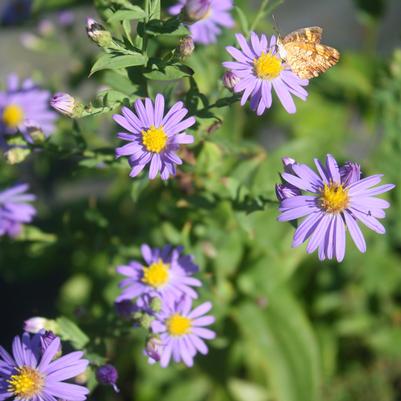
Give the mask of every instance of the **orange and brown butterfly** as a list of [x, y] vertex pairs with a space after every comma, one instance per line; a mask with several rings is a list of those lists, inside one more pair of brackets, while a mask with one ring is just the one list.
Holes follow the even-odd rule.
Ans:
[[292, 32], [283, 38], [279, 38], [277, 42], [278, 50], [281, 58], [288, 63], [294, 73], [303, 79], [310, 79], [318, 76], [333, 66], [339, 61], [340, 57], [339, 51], [332, 47], [324, 45], [320, 43], [322, 35], [322, 28], [318, 27], [307, 27]]

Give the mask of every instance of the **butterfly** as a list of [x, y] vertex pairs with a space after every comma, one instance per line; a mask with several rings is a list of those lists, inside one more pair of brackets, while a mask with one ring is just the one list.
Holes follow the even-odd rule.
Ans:
[[327, 46], [320, 43], [322, 35], [322, 28], [315, 26], [300, 29], [290, 33], [283, 38], [279, 38], [277, 42], [278, 51], [281, 58], [287, 62], [294, 73], [303, 79], [310, 79], [318, 76], [333, 66], [339, 61], [340, 57], [339, 51], [332, 47]]

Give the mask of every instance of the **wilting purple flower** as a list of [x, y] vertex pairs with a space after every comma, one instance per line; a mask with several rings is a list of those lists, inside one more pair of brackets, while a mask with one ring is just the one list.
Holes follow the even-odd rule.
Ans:
[[161, 343], [160, 358], [160, 363], [161, 367], [167, 367], [172, 357], [176, 363], [182, 361], [190, 368], [193, 364], [193, 359], [197, 352], [207, 355], [208, 349], [203, 339], [211, 340], [215, 338], [215, 332], [204, 327], [214, 323], [215, 318], [209, 315], [203, 316], [212, 309], [212, 304], [209, 302], [204, 303], [192, 310], [192, 299], [188, 297], [183, 297], [180, 299], [170, 299], [165, 302], [162, 312], [156, 316], [156, 320], [152, 324], [152, 329], [155, 334], [159, 335]]
[[135, 113], [126, 107], [122, 107], [122, 115], [117, 114], [113, 117], [116, 122], [130, 133], [123, 132], [118, 134], [118, 138], [130, 142], [126, 145], [116, 149], [116, 157], [129, 156], [129, 162], [132, 168], [130, 176], [134, 177], [138, 175], [148, 163], [150, 163], [149, 174], [149, 179], [154, 179], [159, 172], [162, 179], [167, 180], [170, 175], [176, 175], [176, 170], [175, 165], [180, 165], [183, 161], [175, 154], [181, 144], [188, 144], [193, 143], [194, 139], [192, 135], [188, 135], [184, 131], [196, 123], [195, 117], [184, 118], [188, 112], [181, 101], [176, 103], [165, 115], [165, 100], [163, 95], [157, 94], [154, 104], [148, 97], [143, 101], [139, 99], [134, 103]]
[[142, 255], [146, 264], [144, 265], [136, 261], [131, 262], [127, 265], [118, 267], [117, 272], [127, 277], [120, 283], [120, 287], [123, 289], [121, 294], [117, 299], [118, 302], [126, 299], [132, 299], [146, 295], [153, 297], [171, 297], [177, 298], [185, 294], [192, 298], [196, 298], [197, 294], [192, 287], [201, 287], [201, 282], [191, 276], [199, 270], [197, 265], [194, 264], [192, 256], [182, 254], [183, 247], [173, 248], [170, 246], [166, 246], [162, 249], [152, 248], [145, 244], [141, 246]]
[[32, 2], [31, 0], [8, 0], [1, 11], [1, 23], [5, 25], [14, 25], [19, 24], [25, 21], [31, 14]]
[[[288, 183], [302, 191], [310, 194], [294, 196], [281, 201], [279, 221], [290, 221], [306, 216], [295, 232], [293, 242], [293, 248], [310, 239], [306, 249], [309, 254], [313, 252], [318, 248], [319, 260], [336, 258], [339, 262], [343, 260], [345, 254], [346, 240], [345, 228], [347, 228], [357, 248], [364, 253], [366, 249], [366, 242], [357, 222], [360, 222], [372, 230], [380, 234], [385, 234], [385, 229], [378, 219], [385, 217], [384, 209], [390, 206], [388, 202], [375, 196], [395, 188], [394, 184], [389, 184], [373, 187], [380, 183], [382, 175], [375, 175], [361, 179], [358, 165], [349, 162], [345, 166], [345, 170], [340, 168], [333, 156], [327, 155], [325, 167], [319, 160], [315, 159], [318, 175], [308, 165], [296, 163], [292, 165], [292, 173], [285, 172], [280, 176]], [[341, 176], [341, 171], [348, 171]]]
[[182, 58], [188, 57], [191, 56], [195, 49], [194, 41], [193, 40], [191, 36], [186, 36], [180, 40], [179, 47], [179, 53]]
[[221, 27], [229, 28], [234, 26], [234, 21], [230, 14], [230, 12], [233, 7], [233, 0], [179, 0], [177, 4], [169, 8], [169, 13], [172, 15], [177, 15], [184, 11], [194, 23], [189, 26], [193, 39], [196, 43], [207, 44], [215, 43], [221, 31]]
[[32, 138], [30, 137], [28, 128], [34, 126], [40, 128], [47, 137], [54, 131], [54, 123], [58, 115], [49, 109], [50, 92], [37, 87], [32, 80], [28, 79], [21, 82], [16, 75], [11, 75], [8, 79], [6, 92], [0, 92], [0, 134], [14, 134], [20, 131], [28, 142], [32, 142]]
[[99, 383], [105, 385], [111, 385], [116, 392], [119, 392], [119, 390], [116, 384], [116, 383], [118, 379], [118, 372], [116, 368], [112, 365], [110, 364], [106, 364], [104, 365], [99, 367], [96, 371], [96, 377]]
[[294, 95], [305, 101], [309, 93], [302, 87], [308, 85], [308, 80], [301, 79], [295, 74], [291, 70], [277, 54], [276, 37], [272, 36], [269, 43], [267, 36], [263, 34], [259, 37], [255, 32], [251, 32], [251, 41], [246, 41], [245, 37], [241, 34], [236, 35], [237, 40], [241, 48], [241, 50], [231, 46], [226, 47], [227, 52], [237, 61], [223, 62], [224, 66], [235, 73], [240, 78], [240, 82], [236, 85], [234, 90], [237, 94], [242, 92], [241, 105], [244, 105], [250, 96], [250, 103], [251, 109], [255, 111], [257, 115], [262, 115], [272, 104], [272, 90], [273, 88], [283, 106], [288, 113], [295, 113], [296, 107], [292, 97]]
[[[284, 181], [280, 184], [275, 185], [276, 195], [280, 202], [281, 201], [288, 198], [299, 195], [301, 195], [301, 191], [296, 187], [295, 186], [288, 183], [287, 183], [283, 180]], [[293, 173], [292, 166], [296, 163], [294, 159], [288, 157], [284, 157], [282, 160], [284, 167], [284, 171], [287, 173]]]
[[41, 333], [36, 334], [31, 337], [28, 333], [24, 333], [21, 337], [15, 336], [12, 348], [14, 354], [10, 355], [3, 347], [0, 347], [0, 401], [12, 397], [17, 400], [30, 401], [62, 399], [68, 401], [84, 401], [89, 393], [88, 389], [82, 386], [65, 382], [65, 380], [75, 377], [85, 371], [89, 362], [82, 358], [83, 352], [73, 352], [59, 358], [55, 358], [60, 348], [60, 339], [57, 337], [53, 340], [42, 354], [41, 345]]
[[27, 193], [28, 188], [28, 184], [19, 184], [0, 192], [0, 236], [7, 235], [13, 238], [17, 237], [20, 234], [23, 224], [30, 223], [36, 213], [35, 208], [27, 203], [35, 200], [35, 196]]

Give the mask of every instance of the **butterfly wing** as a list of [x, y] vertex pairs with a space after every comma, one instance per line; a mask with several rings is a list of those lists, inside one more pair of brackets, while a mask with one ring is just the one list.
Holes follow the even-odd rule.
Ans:
[[320, 43], [322, 35], [322, 28], [317, 26], [313, 26], [315, 27], [310, 27], [302, 28], [292, 32], [285, 36], [283, 40], [282, 39], [283, 44], [294, 42]]
[[285, 50], [287, 63], [289, 64], [293, 72], [303, 79], [310, 79], [318, 76], [337, 63], [340, 57], [340, 53], [332, 47], [321, 44], [322, 28], [318, 27], [308, 27], [293, 32], [289, 34], [282, 40], [282, 44]]

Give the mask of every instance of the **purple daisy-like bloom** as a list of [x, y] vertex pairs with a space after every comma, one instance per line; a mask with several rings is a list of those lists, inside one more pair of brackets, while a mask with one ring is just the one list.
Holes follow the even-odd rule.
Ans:
[[171, 359], [178, 363], [182, 361], [190, 368], [193, 364], [193, 358], [199, 352], [205, 355], [209, 351], [203, 339], [210, 340], [215, 338], [215, 332], [204, 327], [214, 323], [215, 319], [212, 315], [205, 315], [212, 309], [212, 304], [209, 302], [204, 303], [192, 310], [192, 300], [188, 297], [183, 297], [180, 299], [170, 299], [166, 301], [161, 312], [156, 316], [156, 320], [152, 322], [152, 331], [159, 336], [161, 343], [157, 353], [160, 358], [160, 363], [161, 367], [167, 367]]
[[230, 13], [230, 12], [233, 7], [233, 0], [180, 0], [177, 4], [169, 8], [169, 13], [172, 15], [178, 15], [183, 11], [188, 15], [190, 19], [194, 21], [189, 27], [194, 42], [204, 44], [211, 44], [216, 42], [221, 32], [221, 27], [230, 28], [234, 26], [234, 21]]
[[163, 300], [167, 297], [172, 297], [177, 298], [185, 294], [193, 298], [197, 298], [197, 294], [192, 287], [201, 287], [201, 282], [191, 276], [199, 270], [198, 266], [194, 264], [192, 256], [182, 254], [183, 247], [173, 248], [170, 246], [166, 246], [162, 249], [152, 248], [145, 244], [141, 246], [142, 255], [147, 265], [143, 265], [135, 260], [128, 265], [118, 267], [117, 272], [127, 277], [120, 283], [120, 287], [123, 289], [121, 295], [117, 298], [117, 302], [127, 299], [132, 299], [140, 297], [140, 304], [144, 296], [156, 297], [160, 296]]
[[196, 121], [194, 117], [183, 118], [189, 113], [180, 100], [165, 114], [165, 100], [163, 95], [157, 93], [154, 104], [148, 97], [143, 101], [139, 99], [134, 102], [135, 113], [126, 107], [122, 107], [122, 115], [118, 114], [113, 116], [114, 120], [130, 133], [123, 132], [118, 134], [119, 138], [130, 143], [116, 149], [116, 157], [129, 156], [129, 162], [132, 168], [130, 176], [135, 178], [150, 162], [149, 178], [154, 179], [159, 172], [162, 179], [167, 180], [170, 175], [176, 175], [175, 165], [180, 165], [183, 161], [175, 154], [181, 144], [190, 144], [194, 142], [194, 137], [183, 132], [188, 128], [194, 125]]
[[83, 373], [87, 368], [89, 361], [82, 359], [83, 352], [73, 352], [58, 358], [56, 356], [60, 349], [60, 340], [57, 336], [42, 353], [40, 333], [31, 336], [25, 332], [21, 337], [15, 336], [12, 346], [12, 356], [0, 345], [0, 401], [13, 397], [17, 400], [24, 401], [55, 401], [61, 399], [68, 401], [84, 401], [90, 391], [85, 387], [64, 381]]
[[[288, 221], [306, 217], [298, 227], [294, 235], [293, 247], [297, 247], [308, 239], [307, 252], [311, 253], [318, 249], [319, 260], [336, 258], [340, 262], [344, 259], [346, 244], [346, 227], [349, 232], [354, 243], [363, 254], [366, 250], [366, 243], [358, 222], [380, 234], [385, 234], [385, 227], [377, 220], [385, 217], [384, 209], [390, 206], [389, 202], [374, 196], [390, 191], [396, 185], [388, 184], [377, 186], [381, 181], [383, 175], [375, 175], [361, 179], [360, 169], [359, 165], [349, 162], [340, 168], [333, 156], [327, 155], [325, 167], [319, 160], [314, 159], [318, 174], [306, 165], [296, 163], [291, 166], [292, 173], [285, 172], [281, 175], [283, 180], [302, 191], [302, 193], [280, 201], [280, 212], [279, 221]], [[301, 194], [306, 192], [311, 194]]]
[[0, 236], [7, 235], [13, 238], [17, 237], [20, 234], [23, 224], [30, 223], [37, 212], [34, 207], [27, 203], [35, 200], [35, 196], [31, 194], [26, 193], [28, 186], [27, 184], [20, 184], [0, 192]]
[[[281, 201], [288, 198], [302, 194], [300, 190], [296, 187], [288, 183], [284, 182], [276, 185], [275, 189], [277, 198]], [[284, 172], [289, 173], [293, 174], [292, 166], [296, 163], [294, 159], [288, 157], [284, 157], [282, 160], [284, 167]]]
[[49, 103], [51, 96], [50, 92], [36, 86], [32, 80], [28, 79], [21, 82], [16, 75], [11, 75], [8, 79], [6, 92], [0, 92], [0, 134], [14, 134], [20, 131], [28, 142], [33, 142], [29, 132], [31, 127], [35, 127], [43, 132], [47, 137], [53, 133], [55, 121], [57, 118], [57, 114], [49, 109]]
[[232, 61], [224, 62], [223, 66], [232, 71], [238, 76], [240, 80], [235, 86], [234, 91], [237, 93], [242, 93], [241, 105], [244, 106], [250, 96], [250, 108], [255, 111], [257, 115], [262, 115], [272, 104], [272, 88], [274, 90], [285, 110], [289, 113], [296, 113], [296, 107], [292, 95], [293, 95], [305, 101], [309, 93], [302, 87], [308, 85], [308, 80], [300, 79], [280, 57], [277, 51], [277, 44], [276, 37], [272, 36], [269, 43], [267, 37], [263, 33], [260, 37], [253, 31], [249, 42], [242, 34], [236, 34], [236, 38], [241, 48], [241, 50], [231, 46], [226, 47], [227, 52], [237, 61]]

